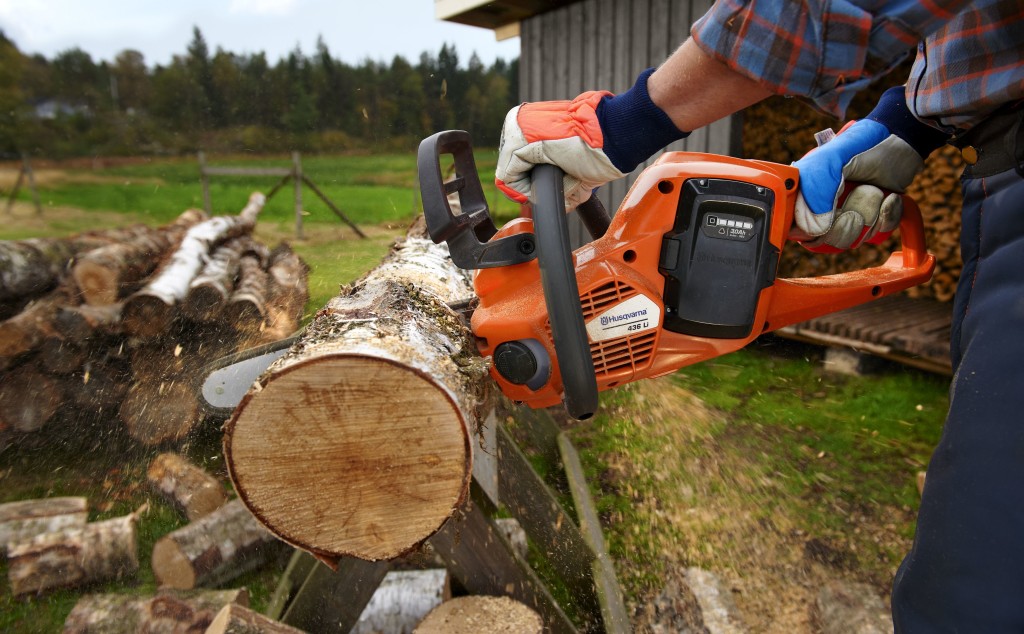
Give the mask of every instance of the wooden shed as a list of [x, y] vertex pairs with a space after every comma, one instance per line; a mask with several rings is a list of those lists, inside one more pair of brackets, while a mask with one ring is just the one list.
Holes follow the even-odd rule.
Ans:
[[[643, 69], [661, 64], [688, 36], [690, 25], [712, 6], [711, 0], [435, 0], [435, 15], [441, 19], [495, 30], [496, 38], [520, 36], [520, 101], [570, 99], [587, 90], [601, 89], [620, 92], [629, 88]], [[730, 117], [699, 130], [667, 149], [698, 151], [738, 155], [740, 150], [739, 117]], [[636, 174], [603, 187], [599, 195], [611, 212], [617, 208]]]

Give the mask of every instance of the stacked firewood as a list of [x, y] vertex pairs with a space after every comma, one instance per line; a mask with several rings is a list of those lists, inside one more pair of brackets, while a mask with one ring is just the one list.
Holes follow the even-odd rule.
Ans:
[[[951, 302], [962, 265], [959, 252], [960, 217], [959, 211], [961, 199], [959, 177], [963, 166], [959, 151], [951, 146], [946, 146], [932, 154], [907, 193], [919, 204], [924, 221], [928, 249], [936, 255], [937, 263], [935, 275], [930, 283], [909, 290], [907, 295]], [[842, 124], [813, 110], [797, 100], [774, 97], [745, 111], [743, 130], [743, 156], [787, 164], [798, 159], [814, 146], [814, 133], [826, 128], [838, 129]], [[884, 262], [888, 254], [899, 249], [898, 236], [882, 245], [865, 245], [846, 253], [831, 255], [814, 254], [793, 244], [787, 246], [783, 251], [779, 274], [786, 277], [812, 276], [856, 270]], [[887, 85], [882, 84], [859, 95], [849, 111], [850, 118], [866, 115]]]
[[67, 238], [0, 242], [0, 408], [0, 444], [22, 433], [37, 431], [63, 410], [77, 419], [119, 420], [134, 439], [149, 446], [182, 439], [202, 417], [196, 393], [202, 368], [220, 356], [290, 335], [298, 327], [307, 297], [307, 267], [286, 243], [270, 249], [253, 238], [253, 229], [266, 197], [256, 192], [238, 215], [208, 217], [202, 211], [188, 210], [170, 225], [81, 234]]

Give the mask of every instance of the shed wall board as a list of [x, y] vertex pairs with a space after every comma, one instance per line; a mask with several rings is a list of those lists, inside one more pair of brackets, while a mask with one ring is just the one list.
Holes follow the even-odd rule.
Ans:
[[[629, 88], [643, 69], [661, 64], [688, 36], [690, 25], [710, 8], [713, 0], [582, 0], [576, 3], [525, 19], [521, 22], [520, 85], [520, 102], [571, 99], [586, 90], [602, 89], [618, 93]], [[740, 123], [737, 115], [692, 132], [688, 138], [670, 145], [668, 149], [735, 155], [740, 149]], [[627, 178], [603, 186], [597, 193], [611, 212], [616, 209], [639, 172], [652, 161], [648, 161]], [[580, 224], [573, 219], [573, 238], [576, 245], [586, 240]]]

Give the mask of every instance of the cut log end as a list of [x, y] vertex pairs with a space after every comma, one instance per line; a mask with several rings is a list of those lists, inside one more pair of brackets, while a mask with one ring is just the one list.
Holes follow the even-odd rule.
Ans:
[[85, 302], [90, 305], [108, 305], [117, 302], [120, 282], [117, 270], [86, 260], [82, 260], [73, 269], [73, 276]]
[[192, 564], [175, 542], [170, 540], [158, 540], [154, 546], [151, 559], [153, 570], [160, 570], [160, 582], [164, 585], [174, 588], [183, 589], [190, 589], [196, 587], [196, 575]]
[[174, 306], [168, 304], [160, 297], [138, 293], [132, 296], [125, 304], [122, 316], [123, 325], [126, 332], [135, 336], [143, 338], [154, 338], [164, 333], [167, 329], [173, 316]]
[[443, 603], [432, 611], [414, 630], [414, 634], [475, 634], [479, 632], [503, 632], [525, 634], [534, 633], [539, 634], [544, 631], [542, 619], [536, 612], [524, 604], [507, 597], [483, 596], [472, 595], [457, 598]]
[[[324, 557], [350, 555], [369, 560], [387, 559], [403, 554], [436, 531], [458, 506], [466, 490], [471, 472], [470, 436], [464, 418], [446, 390], [422, 373], [378, 357], [341, 354], [310, 364], [300, 364], [276, 376], [229, 421], [224, 445], [236, 489], [257, 518], [285, 541]], [[309, 420], [309, 425], [280, 425], [281, 420]]]
[[199, 407], [194, 390], [189, 386], [181, 382], [168, 381], [161, 383], [140, 382], [132, 386], [119, 408], [119, 416], [131, 436], [135, 439], [147, 445], [157, 445], [164, 442], [179, 440], [189, 433], [200, 417]]

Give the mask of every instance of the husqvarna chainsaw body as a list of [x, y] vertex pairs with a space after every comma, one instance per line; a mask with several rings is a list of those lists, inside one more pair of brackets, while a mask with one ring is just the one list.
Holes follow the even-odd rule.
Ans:
[[[497, 231], [490, 218], [474, 164], [469, 136], [463, 131], [444, 131], [422, 141], [419, 152], [420, 184], [428, 230], [434, 242], [447, 241], [456, 265], [475, 270], [474, 287], [480, 301], [470, 320], [481, 354], [492, 358], [491, 374], [507, 397], [535, 408], [564, 403], [570, 416], [587, 419], [597, 408], [597, 392], [640, 379], [667, 374], [684, 366], [738, 350], [763, 333], [881, 297], [929, 280], [936, 260], [926, 250], [920, 213], [911, 199], [905, 198], [900, 231], [902, 247], [879, 266], [847, 273], [810, 278], [778, 279], [777, 266], [793, 217], [799, 174], [795, 167], [772, 163], [690, 152], [667, 153], [641, 173], [610, 222], [602, 208], [586, 207], [578, 211], [595, 240], [571, 252], [559, 168], [539, 165], [532, 174], [531, 216], [515, 219]], [[440, 157], [452, 155], [456, 176], [446, 181], [441, 176]], [[458, 197], [460, 213], [452, 211], [453, 193]]]

